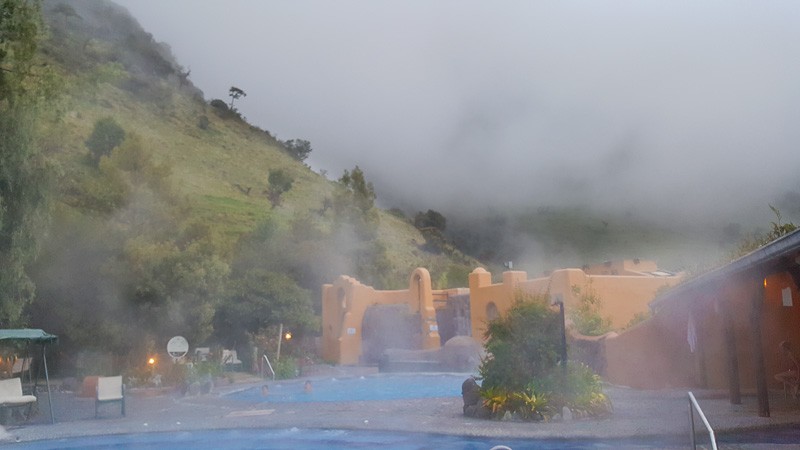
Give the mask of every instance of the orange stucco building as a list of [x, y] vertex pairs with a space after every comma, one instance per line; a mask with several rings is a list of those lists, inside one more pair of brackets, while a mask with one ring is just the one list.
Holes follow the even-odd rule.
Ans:
[[408, 304], [409, 312], [419, 316], [419, 328], [421, 336], [421, 345], [423, 349], [438, 348], [440, 344], [435, 310], [433, 304], [433, 294], [429, 272], [423, 268], [418, 268], [411, 273], [408, 290], [380, 291], [370, 286], [364, 285], [351, 277], [341, 276], [332, 283], [324, 285], [322, 291], [322, 323], [323, 327], [322, 348], [322, 357], [326, 360], [342, 364], [359, 364], [362, 351], [362, 328], [364, 316], [368, 307], [375, 305]]
[[529, 279], [524, 271], [504, 271], [501, 283], [492, 283], [492, 274], [481, 268], [476, 269], [469, 275], [469, 289], [433, 290], [429, 272], [423, 268], [416, 269], [409, 278], [409, 288], [405, 290], [381, 291], [362, 284], [350, 277], [341, 276], [332, 283], [324, 286], [322, 291], [323, 331], [321, 350], [323, 359], [340, 364], [359, 364], [363, 358], [363, 323], [368, 308], [377, 305], [407, 305], [409, 313], [417, 317], [416, 333], [421, 337], [420, 349], [435, 349], [441, 345], [439, 332], [441, 324], [437, 323], [437, 314], [459, 299], [467, 299], [469, 312], [456, 314], [468, 322], [468, 332], [475, 339], [482, 339], [487, 321], [508, 310], [514, 302], [515, 295], [520, 291], [533, 294], [549, 294], [554, 301], [562, 301], [567, 310], [576, 305], [582, 292], [591, 292], [602, 301], [600, 314], [610, 318], [614, 327], [623, 327], [638, 313], [647, 313], [649, 303], [659, 289], [676, 284], [682, 276], [659, 270], [653, 261], [625, 260], [584, 267], [580, 269], [560, 269], [542, 278]]
[[623, 328], [638, 314], [647, 312], [649, 303], [660, 289], [677, 284], [681, 280], [682, 275], [659, 270], [655, 262], [635, 259], [611, 262], [575, 269], [562, 269], [554, 271], [547, 276], [533, 279], [527, 279], [527, 273], [520, 271], [504, 271], [502, 282], [497, 284], [491, 284], [491, 274], [480, 268], [474, 270], [469, 277], [470, 307], [472, 327], [472, 336], [482, 337], [487, 322], [508, 310], [513, 303], [516, 291], [534, 294], [549, 294], [552, 300], [563, 302], [567, 311], [577, 305], [582, 294], [590, 292], [601, 300], [600, 312], [602, 316], [610, 318], [614, 328]]
[[796, 356], [800, 355], [800, 231], [795, 231], [727, 265], [686, 282], [662, 294], [651, 303], [653, 313], [650, 319], [619, 335], [605, 339], [604, 346], [606, 377], [610, 382], [640, 388], [687, 387], [727, 389], [732, 403], [740, 403], [741, 390], [755, 391], [759, 398], [759, 416], [769, 416], [768, 389], [783, 388], [773, 375], [787, 369], [787, 362], [778, 349], [780, 341], [789, 340]]

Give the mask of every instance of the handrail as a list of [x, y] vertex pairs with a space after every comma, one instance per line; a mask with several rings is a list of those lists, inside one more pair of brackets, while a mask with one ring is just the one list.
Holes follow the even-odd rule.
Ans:
[[715, 434], [706, 417], [699, 405], [695, 397], [691, 391], [688, 392], [689, 402], [689, 417], [690, 423], [691, 443], [694, 450], [697, 448], [695, 436], [694, 411], [696, 409], [703, 423], [709, 434], [712, 448], [712, 450], [717, 450]]
[[272, 379], [274, 382], [275, 378], [275, 372], [271, 365], [269, 360], [266, 354], [264, 354], [263, 357], [267, 364], [272, 374]]

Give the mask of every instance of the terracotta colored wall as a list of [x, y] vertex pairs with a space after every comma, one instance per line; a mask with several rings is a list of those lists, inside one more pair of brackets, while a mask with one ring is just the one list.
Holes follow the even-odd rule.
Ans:
[[[766, 289], [761, 279], [732, 279], [716, 290], [694, 298], [687, 298], [662, 306], [655, 317], [620, 335], [606, 340], [606, 377], [610, 382], [639, 388], [686, 387], [698, 386], [724, 390], [728, 388], [729, 369], [727, 356], [728, 340], [725, 331], [725, 314], [729, 313], [731, 317], [741, 391], [751, 391], [755, 389], [754, 337], [751, 322], [752, 305], [755, 296], [762, 302], [761, 333], [761, 347], [764, 357], [768, 385], [775, 390], [782, 387], [774, 378], [774, 374], [786, 369], [777, 345], [786, 338], [794, 345], [795, 355], [800, 355], [800, 308], [797, 288], [789, 275], [784, 273], [768, 277]], [[697, 347], [695, 353], [690, 352], [687, 337], [689, 314], [691, 308], [697, 333]], [[781, 291], [787, 287], [792, 297], [792, 306], [783, 306]]]
[[[659, 288], [665, 284], [677, 283], [679, 276], [662, 277], [636, 272], [630, 267], [650, 271], [656, 270], [655, 263], [641, 261], [635, 264], [630, 260], [598, 266], [595, 271], [614, 270], [627, 275], [589, 275], [581, 269], [565, 269], [554, 271], [550, 276], [528, 280], [524, 271], [509, 271], [502, 273], [502, 283], [493, 284], [491, 274], [482, 268], [475, 269], [469, 276], [470, 314], [472, 336], [479, 341], [483, 337], [488, 320], [487, 313], [490, 303], [500, 315], [510, 308], [518, 291], [534, 294], [549, 293], [552, 299], [562, 299], [567, 310], [574, 307], [580, 299], [572, 287], [580, 287], [582, 291], [593, 290], [602, 300], [601, 314], [611, 318], [615, 327], [625, 326], [636, 313], [643, 313]], [[409, 282], [409, 289], [397, 291], [378, 291], [350, 277], [341, 276], [332, 284], [323, 286], [322, 298], [323, 322], [322, 357], [327, 360], [341, 364], [357, 364], [361, 355], [361, 328], [365, 311], [371, 305], [402, 303], [408, 304], [412, 313], [421, 312], [420, 328], [423, 332], [423, 348], [439, 348], [438, 326], [434, 306], [444, 304], [450, 294], [465, 294], [464, 288], [433, 292], [428, 271], [419, 267], [412, 273]]]
[[[767, 285], [765, 289], [765, 300], [762, 318], [762, 340], [767, 371], [768, 381], [774, 388], [783, 387], [773, 377], [775, 373], [783, 371], [788, 368], [777, 347], [782, 340], [788, 340], [792, 346], [794, 355], [800, 360], [800, 292], [791, 277], [788, 273], [782, 273], [767, 278]], [[782, 302], [782, 291], [787, 287], [791, 295], [792, 306], [784, 306]]]
[[687, 315], [665, 312], [636, 326], [615, 337], [608, 338], [605, 342], [606, 368], [605, 378], [612, 383], [637, 388], [671, 387], [691, 385], [694, 380], [694, 360], [689, 350], [686, 331]]
[[322, 356], [325, 360], [341, 364], [358, 364], [362, 351], [362, 328], [363, 318], [367, 308], [374, 305], [397, 304], [408, 304], [410, 313], [419, 313], [423, 349], [438, 348], [440, 344], [433, 299], [430, 276], [426, 269], [418, 268], [411, 275], [409, 282], [409, 290], [381, 291], [360, 283], [352, 277], [341, 276], [331, 284], [324, 285], [322, 292]]
[[[470, 273], [470, 296], [473, 337], [483, 336], [487, 319], [486, 313], [488, 304], [493, 302], [501, 315], [509, 309], [518, 290], [533, 294], [549, 293], [552, 300], [561, 299], [564, 303], [567, 312], [578, 304], [580, 296], [573, 287], [579, 287], [582, 292], [593, 291], [601, 300], [600, 314], [611, 319], [613, 328], [621, 328], [628, 324], [636, 314], [648, 312], [648, 305], [660, 288], [677, 284], [683, 276], [653, 276], [644, 272], [638, 273], [628, 269], [626, 264], [633, 264], [631, 260], [602, 267], [608, 269], [616, 267], [627, 275], [589, 275], [581, 269], [562, 269], [553, 272], [547, 277], [528, 280], [525, 272], [515, 271], [503, 272], [503, 283], [491, 284], [491, 274], [480, 268]], [[634, 266], [651, 271], [656, 271], [655, 263], [642, 261]]]
[[[581, 288], [594, 290], [597, 296], [601, 299], [602, 305], [601, 309], [602, 315], [611, 318], [612, 326], [617, 329], [625, 327], [638, 313], [646, 313], [649, 309], [649, 303], [655, 298], [656, 292], [664, 286], [671, 286], [677, 284], [681, 277], [610, 276], [588, 276], [586, 282]], [[576, 304], [578, 300], [577, 295], [572, 301], [571, 305]]]

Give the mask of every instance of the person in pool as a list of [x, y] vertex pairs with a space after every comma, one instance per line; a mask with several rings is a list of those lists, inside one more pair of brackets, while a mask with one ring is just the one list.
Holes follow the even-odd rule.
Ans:
[[304, 392], [306, 393], [310, 393], [313, 391], [313, 387], [310, 380], [306, 380], [305, 384], [304, 385]]
[[264, 384], [261, 388], [261, 394], [263, 397], [267, 397], [269, 394], [269, 388], [267, 384]]

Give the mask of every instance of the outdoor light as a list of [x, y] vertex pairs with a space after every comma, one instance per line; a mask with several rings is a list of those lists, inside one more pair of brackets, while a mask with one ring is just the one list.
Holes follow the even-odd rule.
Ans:
[[284, 335], [284, 339], [288, 341], [292, 339], [292, 333], [290, 332], [286, 332]]
[[155, 365], [156, 361], [155, 358], [151, 357], [148, 360], [148, 365], [152, 366]]
[[764, 278], [763, 283], [763, 284], [766, 289], [767, 285], [767, 280], [768, 279]]

